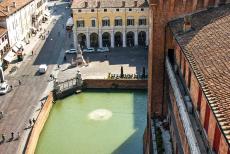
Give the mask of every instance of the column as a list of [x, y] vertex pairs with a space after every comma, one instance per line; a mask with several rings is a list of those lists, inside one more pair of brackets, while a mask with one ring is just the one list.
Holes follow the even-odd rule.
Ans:
[[147, 28], [146, 35], [146, 46], [150, 45], [149, 44], [149, 32]]
[[114, 31], [112, 29], [111, 36], [111, 47], [114, 48]]
[[87, 43], [86, 44], [88, 49], [90, 46], [90, 39], [89, 32], [87, 32], [86, 35], [86, 39]]
[[99, 31], [99, 46], [101, 49], [102, 45], [102, 33], [100, 29]]
[[78, 49], [78, 43], [77, 34], [74, 30], [73, 32], [74, 36], [74, 48], [77, 49]]
[[134, 41], [134, 45], [137, 46], [138, 46], [138, 33], [139, 32], [135, 31]]
[[126, 47], [126, 33], [124, 29], [123, 34], [123, 47]]

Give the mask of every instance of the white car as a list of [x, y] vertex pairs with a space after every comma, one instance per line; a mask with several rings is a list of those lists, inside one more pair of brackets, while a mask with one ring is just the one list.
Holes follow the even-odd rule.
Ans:
[[73, 54], [77, 53], [77, 50], [75, 49], [68, 49], [70, 50], [66, 50], [65, 53], [68, 54]]
[[5, 94], [10, 91], [9, 85], [5, 82], [1, 83], [0, 84], [0, 94]]
[[87, 48], [82, 50], [84, 51], [82, 52], [95, 52], [95, 49], [93, 48]]
[[98, 48], [97, 51], [100, 52], [109, 52], [109, 48], [107, 47], [101, 47], [103, 48]]
[[42, 74], [46, 73], [47, 69], [47, 65], [46, 64], [42, 64], [40, 65], [38, 70], [40, 74]]

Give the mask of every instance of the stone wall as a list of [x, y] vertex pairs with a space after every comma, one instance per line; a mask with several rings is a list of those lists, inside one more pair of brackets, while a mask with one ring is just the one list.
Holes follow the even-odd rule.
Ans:
[[111, 89], [147, 89], [147, 80], [128, 80], [122, 79], [116, 80], [100, 79], [88, 79], [84, 80], [84, 88], [94, 89], [98, 88]]
[[53, 102], [53, 95], [54, 94], [50, 93], [41, 111], [40, 112], [35, 124], [34, 125], [32, 129], [31, 134], [30, 134], [28, 143], [26, 147], [25, 154], [34, 154], [36, 149], [37, 143], [41, 132], [44, 126], [46, 121], [48, 118], [50, 112], [52, 108]]

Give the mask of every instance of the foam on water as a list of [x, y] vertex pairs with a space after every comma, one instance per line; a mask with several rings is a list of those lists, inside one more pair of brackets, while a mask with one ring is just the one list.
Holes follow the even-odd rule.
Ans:
[[107, 120], [112, 117], [112, 112], [110, 110], [104, 109], [97, 109], [93, 111], [88, 114], [88, 118], [92, 120], [101, 121]]

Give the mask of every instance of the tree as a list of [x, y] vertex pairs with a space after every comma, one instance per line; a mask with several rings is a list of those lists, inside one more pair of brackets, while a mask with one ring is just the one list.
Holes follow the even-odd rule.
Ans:
[[121, 66], [120, 78], [123, 78], [124, 76], [123, 70], [123, 66]]

